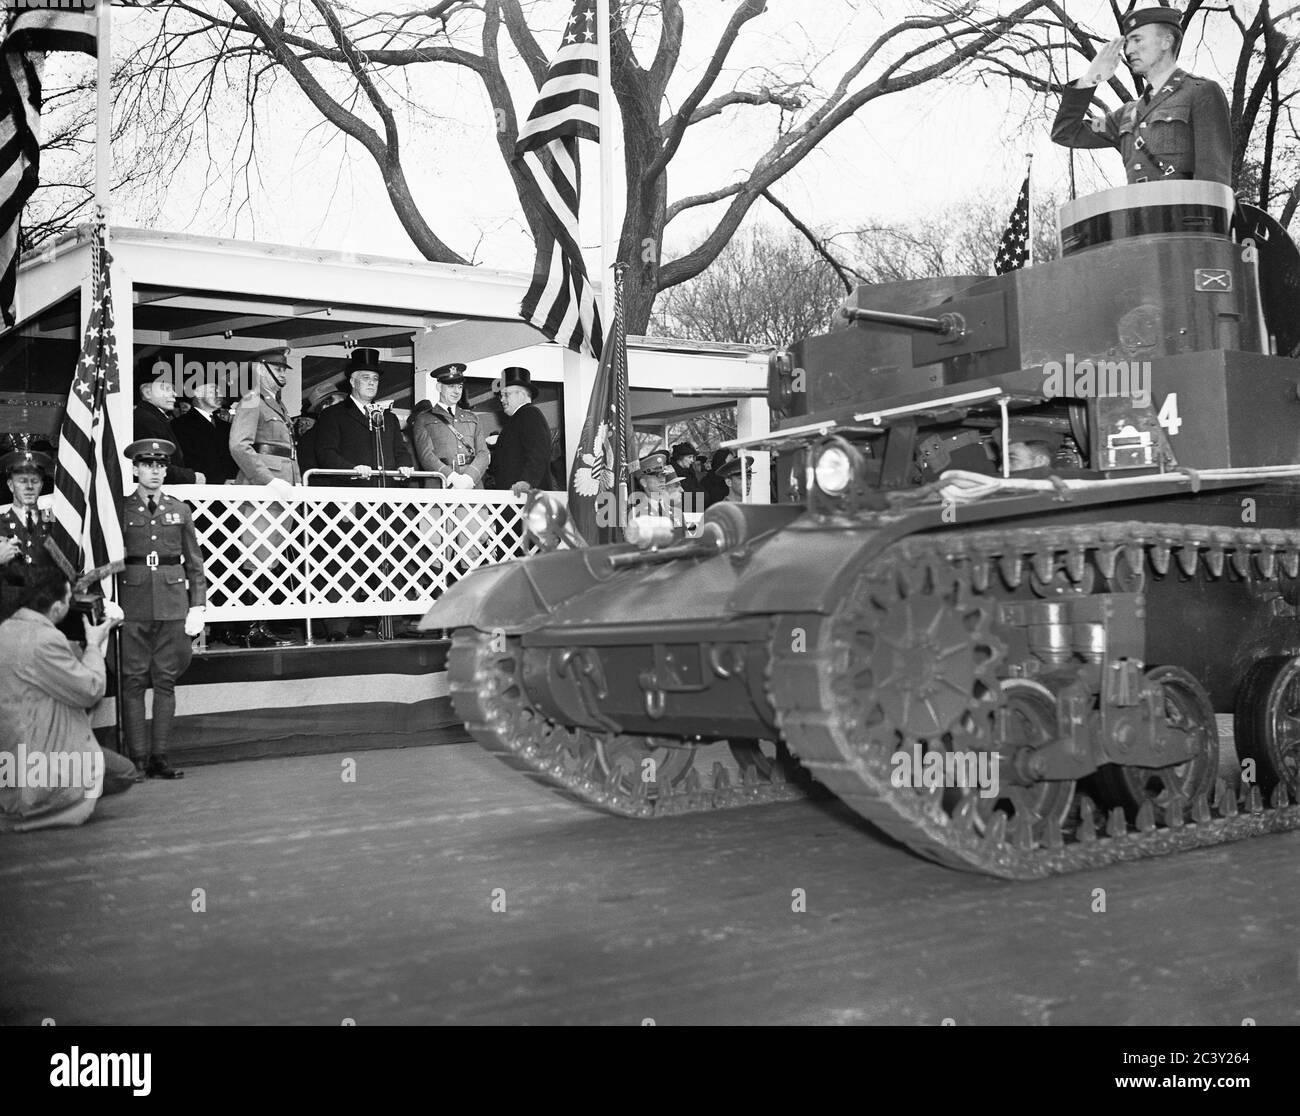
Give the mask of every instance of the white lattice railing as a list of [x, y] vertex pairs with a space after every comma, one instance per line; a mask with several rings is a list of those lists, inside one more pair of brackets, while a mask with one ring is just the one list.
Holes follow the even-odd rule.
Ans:
[[166, 490], [190, 504], [206, 567], [208, 622], [388, 615], [420, 616], [453, 580], [472, 568], [531, 553], [535, 547], [527, 541], [522, 524], [524, 497], [495, 491], [385, 488], [297, 487], [293, 501], [276, 498], [263, 486], [175, 485]]

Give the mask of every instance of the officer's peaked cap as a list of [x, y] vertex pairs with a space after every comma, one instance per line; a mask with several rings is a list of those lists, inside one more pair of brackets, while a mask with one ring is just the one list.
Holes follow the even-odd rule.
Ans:
[[176, 447], [173, 442], [163, 439], [139, 439], [129, 444], [124, 451], [124, 456], [134, 462], [145, 461], [152, 461], [169, 462], [176, 452]]

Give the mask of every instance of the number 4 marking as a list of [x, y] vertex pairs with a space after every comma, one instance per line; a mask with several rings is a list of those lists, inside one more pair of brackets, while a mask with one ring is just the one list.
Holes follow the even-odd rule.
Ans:
[[1165, 429], [1171, 436], [1176, 436], [1180, 430], [1183, 420], [1179, 417], [1177, 399], [1177, 393], [1175, 392], [1167, 396], [1162, 405], [1157, 417], [1159, 425]]

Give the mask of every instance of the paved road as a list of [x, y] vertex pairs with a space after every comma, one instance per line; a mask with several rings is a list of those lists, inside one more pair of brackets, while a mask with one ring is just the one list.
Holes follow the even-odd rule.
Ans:
[[[357, 753], [357, 782], [343, 783], [340, 755], [264, 760], [196, 768], [179, 784], [152, 782], [105, 802], [82, 829], [7, 837], [0, 844], [0, 1023], [119, 1024], [356, 1023], [729, 1023], [1062, 1024], [1300, 1022], [1300, 835], [1290, 834], [1042, 883], [1008, 884], [936, 868], [888, 842], [836, 803], [799, 803], [645, 823], [608, 818], [552, 796], [470, 744]], [[791, 911], [795, 888], [806, 890], [807, 912]], [[1097, 887], [1105, 888], [1106, 912], [1092, 911]], [[505, 912], [492, 911], [494, 889], [503, 889]], [[207, 911], [191, 910], [200, 887]]]

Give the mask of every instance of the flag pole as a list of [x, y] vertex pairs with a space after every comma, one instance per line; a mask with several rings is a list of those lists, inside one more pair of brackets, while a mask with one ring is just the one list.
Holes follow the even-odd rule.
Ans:
[[1034, 264], [1033, 205], [1032, 198], [1032, 168], [1033, 152], [1027, 155], [1026, 179], [1027, 187], [1026, 230], [1028, 256], [1026, 265], [1031, 268]]
[[614, 277], [612, 269], [617, 259], [619, 234], [614, 215], [614, 98], [612, 90], [611, 47], [611, 0], [597, 0], [597, 47], [600, 138], [599, 142], [600, 256], [601, 315], [608, 339], [614, 318]]
[[97, 41], [96, 124], [95, 155], [95, 207], [97, 223], [103, 226], [105, 247], [108, 239], [111, 151], [111, 59], [110, 20], [111, 0], [99, 0], [97, 11], [98, 32]]

